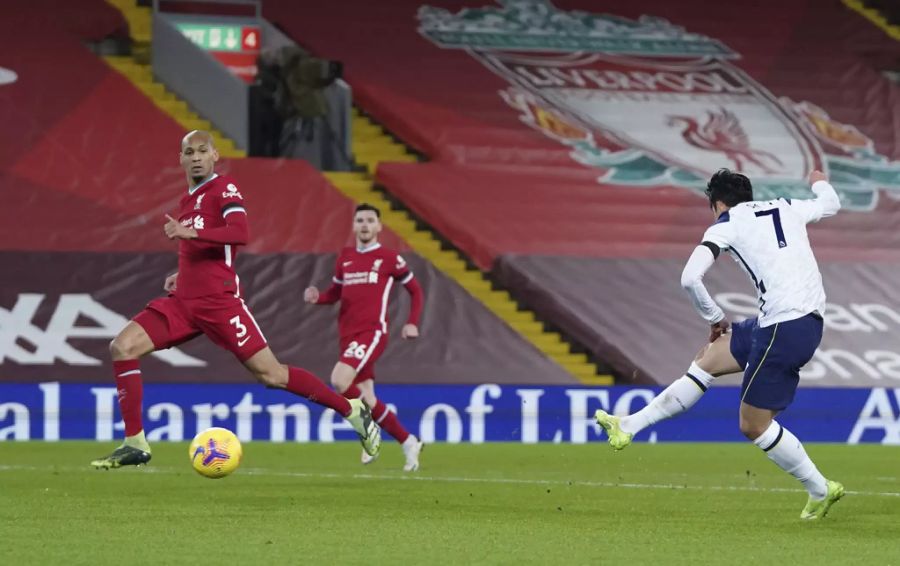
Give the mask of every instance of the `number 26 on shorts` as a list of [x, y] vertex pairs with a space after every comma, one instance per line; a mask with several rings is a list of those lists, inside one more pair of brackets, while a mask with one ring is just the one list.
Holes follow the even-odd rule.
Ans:
[[352, 341], [348, 346], [344, 352], [342, 357], [354, 358], [359, 359], [363, 359], [365, 355], [367, 346], [366, 344], [360, 344], [356, 341]]

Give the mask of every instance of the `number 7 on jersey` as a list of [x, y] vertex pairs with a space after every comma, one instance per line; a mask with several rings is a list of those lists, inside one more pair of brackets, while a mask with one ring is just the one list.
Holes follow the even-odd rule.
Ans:
[[783, 248], [787, 246], [785, 237], [781, 222], [780, 210], [777, 208], [776, 208], [755, 212], [755, 217], [771, 216], [779, 248]]

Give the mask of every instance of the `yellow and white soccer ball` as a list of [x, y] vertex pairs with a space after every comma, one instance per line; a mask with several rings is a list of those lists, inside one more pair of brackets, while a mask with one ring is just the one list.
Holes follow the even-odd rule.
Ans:
[[205, 477], [213, 479], [225, 477], [237, 469], [242, 459], [242, 447], [239, 440], [235, 434], [227, 429], [219, 427], [211, 427], [197, 434], [191, 443], [189, 450], [189, 456], [194, 470]]

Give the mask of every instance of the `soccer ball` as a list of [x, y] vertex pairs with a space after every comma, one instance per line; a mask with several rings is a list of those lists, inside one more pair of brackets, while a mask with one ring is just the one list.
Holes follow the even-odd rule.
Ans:
[[196, 434], [189, 448], [189, 457], [194, 470], [207, 478], [216, 479], [224, 477], [235, 471], [241, 462], [242, 454], [242, 448], [239, 440], [232, 431], [220, 427], [213, 427]]

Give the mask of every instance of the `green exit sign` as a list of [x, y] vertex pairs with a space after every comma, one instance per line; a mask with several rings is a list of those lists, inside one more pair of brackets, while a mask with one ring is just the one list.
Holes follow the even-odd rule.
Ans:
[[259, 50], [259, 28], [252, 26], [188, 23], [180, 22], [176, 24], [178, 28], [187, 38], [200, 47], [209, 51], [230, 51], [235, 52]]

